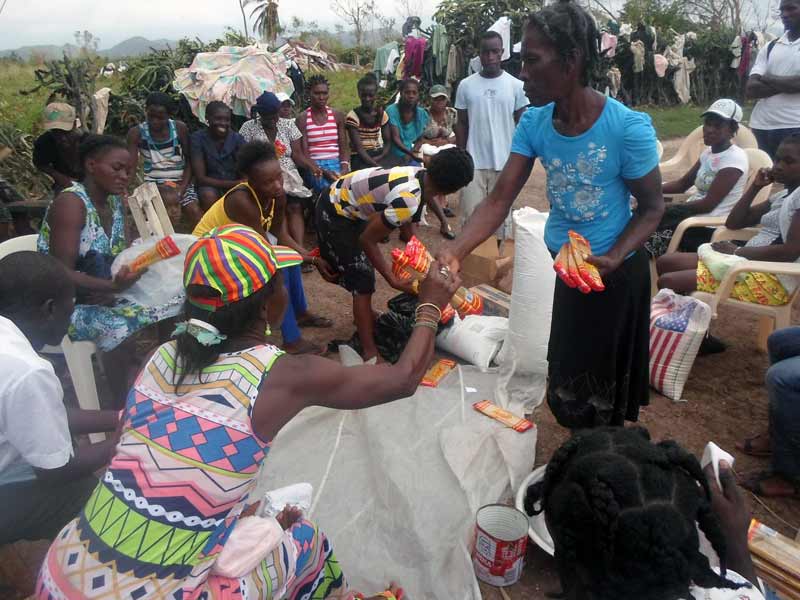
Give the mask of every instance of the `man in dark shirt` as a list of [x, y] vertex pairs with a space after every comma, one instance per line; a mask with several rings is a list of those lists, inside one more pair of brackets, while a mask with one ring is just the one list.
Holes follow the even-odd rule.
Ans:
[[56, 195], [63, 189], [69, 186], [81, 177], [78, 147], [83, 135], [77, 127], [76, 112], [72, 106], [62, 103], [51, 103], [44, 110], [44, 133], [37, 138], [34, 144], [33, 155], [33, 162], [35, 167], [53, 179], [53, 191]]
[[236, 156], [240, 148], [245, 142], [241, 135], [231, 129], [232, 110], [221, 101], [211, 101], [206, 109], [207, 128], [196, 132], [191, 137], [191, 164], [195, 179], [201, 208], [206, 211], [223, 195], [243, 179], [236, 173]]

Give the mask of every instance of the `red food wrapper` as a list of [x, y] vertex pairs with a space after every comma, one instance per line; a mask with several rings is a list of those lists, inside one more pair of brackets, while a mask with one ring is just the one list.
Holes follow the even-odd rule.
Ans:
[[130, 270], [135, 273], [144, 269], [157, 262], [180, 254], [180, 250], [175, 243], [171, 236], [167, 236], [157, 242], [155, 246], [139, 255], [130, 265]]

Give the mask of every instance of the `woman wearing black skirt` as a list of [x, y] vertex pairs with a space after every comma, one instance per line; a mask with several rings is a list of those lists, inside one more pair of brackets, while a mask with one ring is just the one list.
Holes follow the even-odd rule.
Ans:
[[[463, 258], [501, 224], [531, 173], [535, 159], [540, 159], [547, 173], [547, 192], [551, 210], [545, 231], [545, 242], [554, 256], [568, 239], [568, 230], [575, 230], [589, 240], [594, 255], [586, 259], [598, 267], [607, 289], [585, 295], [557, 280], [554, 294], [549, 352], [548, 404], [560, 424], [571, 429], [621, 424], [626, 420], [636, 421], [640, 406], [648, 404], [649, 304], [649, 266], [643, 245], [658, 224], [664, 210], [655, 134], [648, 116], [631, 110], [592, 89], [589, 84], [600, 61], [598, 32], [591, 16], [578, 6], [564, 1], [531, 15], [526, 27], [522, 47], [523, 68], [521, 75], [531, 106], [520, 120], [508, 160], [494, 189], [476, 210], [457, 239], [439, 252], [439, 259], [457, 271]], [[636, 199], [636, 210], [631, 210], [631, 195]]]

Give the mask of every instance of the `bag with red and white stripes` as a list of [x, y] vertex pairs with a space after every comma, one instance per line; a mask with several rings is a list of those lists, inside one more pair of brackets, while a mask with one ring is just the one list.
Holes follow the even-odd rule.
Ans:
[[711, 309], [707, 304], [695, 298], [679, 295], [669, 289], [661, 289], [653, 299], [651, 305], [650, 330], [650, 383], [653, 388], [675, 401], [680, 401], [683, 389], [702, 341], [708, 329], [711, 318]]

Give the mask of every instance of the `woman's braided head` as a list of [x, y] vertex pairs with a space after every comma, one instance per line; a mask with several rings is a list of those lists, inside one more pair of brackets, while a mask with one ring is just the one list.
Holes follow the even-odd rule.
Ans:
[[590, 589], [594, 599], [608, 600], [626, 597], [642, 600], [666, 600], [690, 596], [689, 586], [739, 588], [714, 572], [705, 556], [700, 553], [696, 522], [721, 558], [726, 554], [725, 538], [710, 505], [708, 483], [696, 458], [674, 442], [652, 443], [646, 430], [639, 428], [606, 428], [578, 433], [557, 451], [548, 465], [543, 485], [529, 491], [526, 506], [530, 509], [538, 492], [555, 545], [557, 566], [566, 592], [577, 584]]
[[536, 28], [551, 43], [562, 60], [566, 60], [578, 53], [580, 57], [581, 65], [580, 80], [583, 85], [589, 85], [595, 77], [601, 61], [600, 42], [600, 34], [594, 19], [586, 10], [569, 0], [561, 0], [557, 3], [546, 7], [529, 16], [527, 26]]
[[429, 175], [439, 192], [443, 194], [451, 194], [466, 186], [472, 181], [474, 174], [474, 163], [470, 154], [459, 148], [447, 148], [440, 151], [433, 156], [427, 169]]

